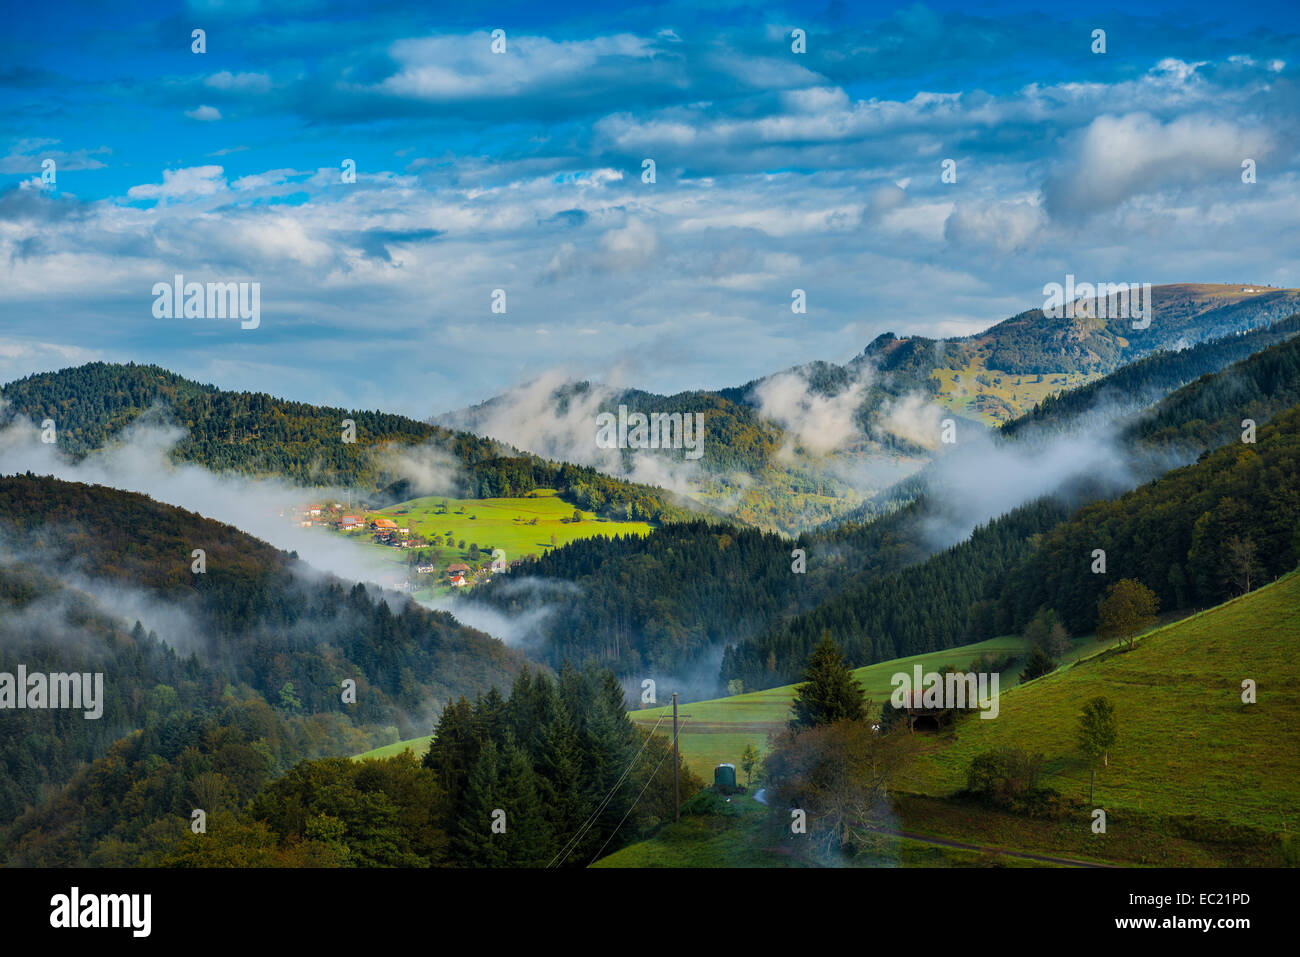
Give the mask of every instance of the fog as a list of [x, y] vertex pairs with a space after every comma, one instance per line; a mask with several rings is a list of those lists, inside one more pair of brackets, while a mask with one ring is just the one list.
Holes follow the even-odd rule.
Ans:
[[172, 462], [168, 453], [185, 435], [184, 430], [151, 417], [143, 418], [122, 431], [111, 445], [78, 461], [55, 445], [42, 442], [39, 428], [18, 415], [0, 430], [0, 474], [31, 473], [142, 493], [158, 501], [190, 510], [233, 526], [283, 550], [294, 551], [315, 568], [350, 580], [392, 585], [397, 577], [395, 567], [370, 551], [318, 527], [301, 528], [292, 509], [311, 501], [346, 500], [346, 490], [305, 489], [280, 480], [212, 472], [198, 465]]
[[[548, 459], [592, 467], [619, 479], [659, 487], [688, 497], [698, 492], [700, 482], [707, 477], [701, 469], [699, 460], [685, 460], [681, 454], [658, 449], [635, 449], [601, 448], [596, 442], [598, 414], [617, 403], [621, 390], [606, 384], [592, 383], [583, 392], [572, 389], [576, 382], [559, 370], [551, 370], [534, 379], [516, 386], [480, 406], [448, 413], [433, 419], [441, 425], [486, 436]], [[703, 451], [707, 458], [709, 446], [708, 415], [704, 416]]]
[[755, 402], [760, 416], [779, 425], [785, 434], [785, 443], [780, 454], [787, 460], [793, 459], [796, 447], [818, 456], [841, 449], [862, 436], [858, 421], [858, 414], [874, 376], [872, 368], [864, 363], [851, 383], [837, 393], [830, 395], [812, 388], [804, 370], [788, 370], [763, 379], [753, 387], [750, 394]]

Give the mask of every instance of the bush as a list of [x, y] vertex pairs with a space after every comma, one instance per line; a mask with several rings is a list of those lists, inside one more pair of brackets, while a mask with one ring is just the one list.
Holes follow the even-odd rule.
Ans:
[[1031, 754], [1019, 748], [1000, 748], [979, 753], [972, 761], [967, 777], [967, 791], [1000, 806], [1010, 806], [1031, 797], [1037, 790], [1037, 784], [1044, 760], [1043, 754]]
[[1021, 674], [1022, 683], [1047, 674], [1054, 670], [1056, 665], [1049, 654], [1039, 645], [1035, 645]]
[[684, 815], [707, 816], [738, 816], [741, 812], [737, 802], [728, 803], [725, 796], [718, 792], [704, 787], [688, 800], [682, 804], [681, 810]]

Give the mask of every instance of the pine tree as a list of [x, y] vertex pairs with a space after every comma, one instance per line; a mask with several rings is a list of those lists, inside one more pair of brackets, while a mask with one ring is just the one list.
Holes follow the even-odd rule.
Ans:
[[434, 772], [436, 779], [448, 797], [454, 813], [464, 792], [468, 776], [477, 758], [481, 742], [474, 735], [473, 707], [463, 695], [460, 699], [444, 708], [423, 764]]
[[1025, 682], [1049, 673], [1057, 666], [1041, 645], [1035, 644], [1032, 650], [1021, 676], [1021, 681]]
[[[464, 794], [456, 817], [452, 848], [454, 857], [460, 865], [470, 867], [504, 867], [509, 863], [509, 829], [511, 821], [504, 797], [501, 762], [496, 744], [491, 741], [486, 741], [468, 777]], [[507, 810], [505, 834], [494, 832], [493, 826], [497, 810]]]
[[500, 788], [502, 807], [506, 812], [506, 834], [493, 837], [503, 837], [507, 865], [514, 867], [545, 867], [553, 855], [551, 829], [544, 813], [543, 805], [537, 786], [537, 778], [526, 752], [514, 742], [508, 742], [503, 752], [502, 769]]
[[793, 704], [793, 715], [789, 725], [794, 728], [806, 728], [842, 720], [858, 721], [864, 717], [864, 692], [845, 662], [840, 650], [827, 630], [810, 658]]
[[583, 791], [578, 736], [567, 710], [557, 698], [549, 720], [540, 730], [538, 754], [535, 761], [538, 778], [538, 789], [545, 811], [545, 818], [551, 829], [552, 855], [578, 832], [592, 808]]

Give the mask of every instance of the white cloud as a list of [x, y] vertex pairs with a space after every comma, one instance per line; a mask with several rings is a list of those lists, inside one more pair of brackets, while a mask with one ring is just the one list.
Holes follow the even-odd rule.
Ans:
[[214, 107], [206, 105], [202, 105], [192, 110], [185, 111], [185, 115], [190, 118], [202, 122], [211, 122], [219, 120], [222, 118], [220, 111]]
[[233, 75], [230, 71], [221, 71], [206, 78], [204, 82], [209, 88], [225, 91], [256, 93], [264, 93], [270, 90], [272, 84], [268, 76], [263, 73], [246, 72]]
[[957, 244], [979, 248], [992, 248], [1004, 253], [1025, 250], [1037, 237], [1039, 232], [1046, 224], [1047, 218], [1035, 201], [1030, 200], [958, 202], [945, 221], [944, 234], [949, 241]]
[[804, 371], [796, 370], [775, 374], [756, 384], [751, 393], [757, 402], [759, 415], [778, 424], [786, 434], [787, 446], [783, 451], [787, 458], [795, 453], [796, 447], [814, 455], [824, 455], [843, 448], [862, 434], [856, 418], [872, 376], [870, 368], [864, 364], [857, 379], [835, 394], [828, 394], [812, 389]]
[[489, 32], [406, 39], [393, 43], [389, 52], [398, 65], [397, 71], [370, 91], [428, 101], [449, 101], [480, 97], [500, 97], [530, 92], [539, 86], [583, 76], [605, 58], [647, 58], [653, 54], [652, 41], [626, 34], [558, 42], [542, 37], [506, 33], [507, 53], [493, 54]]
[[1260, 159], [1273, 153], [1273, 135], [1266, 129], [1206, 114], [1187, 115], [1165, 122], [1146, 112], [1119, 115], [1107, 114], [1095, 119], [1064, 148], [1062, 167], [1049, 177], [1044, 187], [1047, 208], [1054, 216], [1078, 220], [1109, 209], [1131, 198], [1216, 178], [1226, 186], [1238, 184], [1243, 158]]
[[143, 184], [131, 187], [126, 195], [133, 199], [170, 199], [188, 197], [210, 196], [226, 189], [223, 166], [204, 166], [164, 170], [162, 184]]

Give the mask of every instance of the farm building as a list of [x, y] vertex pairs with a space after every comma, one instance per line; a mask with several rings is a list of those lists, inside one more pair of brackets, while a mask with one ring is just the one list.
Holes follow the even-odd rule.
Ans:
[[390, 519], [380, 518], [371, 523], [371, 527], [378, 531], [397, 531], [397, 526], [396, 522]]
[[449, 574], [453, 575], [469, 573], [471, 570], [469, 566], [463, 563], [455, 563], [450, 565], [449, 565], [447, 570]]
[[453, 587], [464, 587], [468, 584], [463, 575], [461, 574], [454, 574], [451, 578], [450, 582]]
[[939, 730], [944, 718], [951, 709], [940, 707], [927, 707], [923, 702], [923, 692], [920, 688], [906, 692], [904, 700], [907, 725], [909, 731], [922, 730]]

